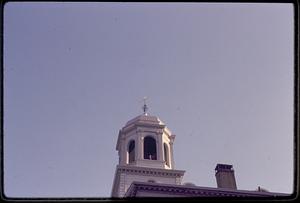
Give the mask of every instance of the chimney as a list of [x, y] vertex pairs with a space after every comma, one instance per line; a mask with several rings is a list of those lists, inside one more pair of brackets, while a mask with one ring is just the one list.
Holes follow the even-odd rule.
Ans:
[[233, 167], [232, 165], [222, 164], [217, 164], [216, 168], [215, 169], [215, 174], [218, 188], [236, 189], [237, 189], [234, 173]]

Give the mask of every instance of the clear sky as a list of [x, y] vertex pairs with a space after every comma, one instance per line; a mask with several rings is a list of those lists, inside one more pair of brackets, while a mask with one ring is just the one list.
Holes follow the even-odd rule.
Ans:
[[233, 164], [238, 189], [253, 190], [260, 186], [274, 192], [292, 193], [293, 187], [293, 38], [293, 5], [280, 3], [266, 4], [190, 3], [31, 3], [9, 2], [4, 6], [4, 193], [11, 197], [109, 197], [118, 157], [115, 147], [119, 130], [132, 118], [142, 113], [143, 97], [148, 96], [149, 115], [158, 116], [176, 136], [174, 147], [175, 169], [186, 170], [183, 182], [192, 182], [198, 186], [216, 187], [214, 169], [217, 163]]

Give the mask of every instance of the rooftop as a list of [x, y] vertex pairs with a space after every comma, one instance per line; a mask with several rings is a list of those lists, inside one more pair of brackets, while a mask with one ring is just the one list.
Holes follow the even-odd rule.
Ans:
[[206, 187], [187, 185], [178, 185], [166, 184], [146, 182], [133, 182], [126, 193], [124, 197], [132, 197], [142, 196], [150, 196], [154, 197], [157, 196], [164, 197], [162, 196], [169, 197], [226, 197], [285, 197], [289, 195], [282, 193], [277, 193], [262, 191], [235, 190], [231, 189], [219, 188]]

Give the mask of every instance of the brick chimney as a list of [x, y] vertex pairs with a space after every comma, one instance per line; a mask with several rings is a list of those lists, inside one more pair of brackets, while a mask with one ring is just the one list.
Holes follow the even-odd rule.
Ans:
[[232, 165], [222, 164], [217, 164], [216, 168], [215, 169], [215, 174], [218, 188], [236, 189], [237, 189], [234, 173], [233, 167]]

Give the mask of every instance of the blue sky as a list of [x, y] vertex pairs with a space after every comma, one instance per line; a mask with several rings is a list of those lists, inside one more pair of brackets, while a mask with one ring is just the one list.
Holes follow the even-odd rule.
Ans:
[[132, 118], [142, 113], [143, 97], [148, 96], [149, 114], [158, 116], [176, 136], [174, 147], [175, 169], [186, 170], [183, 182], [192, 182], [198, 186], [216, 187], [214, 169], [217, 163], [233, 164], [238, 189], [253, 190], [260, 186], [274, 192], [291, 193], [293, 188], [293, 34], [293, 4], [275, 3], [271, 4], [187, 3], [32, 3], [9, 2], [4, 8], [4, 193], [11, 197], [109, 197], [118, 156], [115, 147], [119, 130]]

